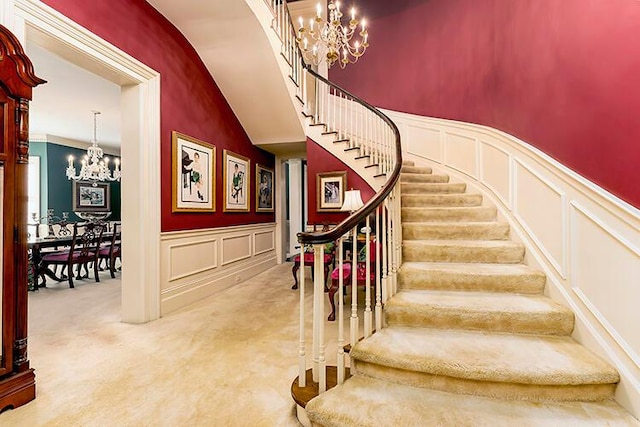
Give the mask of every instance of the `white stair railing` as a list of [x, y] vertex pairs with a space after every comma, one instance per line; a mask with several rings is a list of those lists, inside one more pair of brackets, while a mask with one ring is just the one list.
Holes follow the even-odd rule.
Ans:
[[[301, 244], [299, 290], [300, 294], [299, 339], [299, 375], [297, 381], [299, 387], [306, 387], [307, 356], [304, 257], [306, 248], [312, 247], [314, 255], [314, 270], [312, 320], [313, 327], [311, 352], [313, 379], [321, 393], [327, 390], [326, 313], [325, 282], [329, 283], [331, 297], [337, 294], [338, 304], [329, 317], [332, 321], [337, 316], [336, 347], [336, 383], [341, 384], [346, 378], [346, 346], [356, 344], [362, 337], [366, 338], [383, 327], [383, 309], [385, 302], [397, 292], [397, 272], [401, 262], [401, 223], [399, 178], [402, 159], [399, 132], [394, 123], [380, 111], [321, 76], [305, 63], [296, 43], [296, 31], [292, 23], [286, 0], [264, 0], [273, 12], [272, 27], [282, 42], [281, 54], [290, 67], [289, 77], [295, 86], [295, 95], [301, 106], [301, 113], [308, 119], [308, 126], [321, 126], [330, 144], [344, 144], [345, 153], [353, 152], [356, 158], [368, 160], [359, 174], [370, 168], [375, 168], [376, 176], [385, 177], [386, 181], [374, 196], [361, 208], [331, 230], [322, 232], [300, 233], [297, 238]], [[324, 244], [335, 242], [337, 263], [326, 279]], [[351, 286], [349, 321], [349, 343], [345, 342], [344, 286]], [[364, 288], [364, 302], [359, 301], [359, 288]], [[345, 260], [344, 254], [349, 249], [351, 259]]]

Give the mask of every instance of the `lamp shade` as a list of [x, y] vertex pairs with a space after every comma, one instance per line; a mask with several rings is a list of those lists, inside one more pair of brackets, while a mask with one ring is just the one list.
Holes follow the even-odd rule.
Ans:
[[352, 189], [345, 192], [345, 199], [340, 211], [346, 211], [353, 212], [359, 209], [363, 206], [363, 203], [360, 190], [354, 190]]

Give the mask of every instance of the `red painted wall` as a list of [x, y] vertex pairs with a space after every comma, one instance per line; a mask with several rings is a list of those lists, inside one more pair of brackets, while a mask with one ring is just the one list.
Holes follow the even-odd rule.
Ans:
[[330, 75], [332, 80], [375, 105], [399, 111], [483, 124], [506, 131], [533, 145], [580, 174], [633, 205], [640, 208], [640, 20], [640, 2], [636, 0], [410, 0], [399, 2], [370, 0], [361, 6], [370, 24], [370, 48], [358, 63], [343, 70], [332, 69]]
[[344, 163], [323, 148], [311, 139], [307, 138], [306, 148], [307, 152], [308, 210], [308, 222], [311, 224], [320, 224], [326, 221], [333, 223], [338, 223], [345, 219], [348, 215], [347, 213], [335, 212], [317, 212], [317, 189], [316, 177], [318, 173], [336, 171], [347, 171], [347, 185], [346, 189], [360, 189], [362, 199], [365, 204], [375, 193], [366, 181]]
[[[161, 74], [161, 209], [162, 231], [207, 228], [263, 222], [274, 222], [274, 213], [255, 213], [255, 162], [273, 168], [274, 156], [252, 145], [248, 137], [193, 47], [175, 27], [145, 1], [136, 0], [42, 0], [48, 5], [157, 71]], [[171, 180], [171, 133], [174, 130], [214, 144], [217, 148], [216, 214], [172, 213]], [[222, 166], [223, 148], [251, 158], [251, 213], [223, 213]], [[128, 167], [124, 158], [123, 168]]]

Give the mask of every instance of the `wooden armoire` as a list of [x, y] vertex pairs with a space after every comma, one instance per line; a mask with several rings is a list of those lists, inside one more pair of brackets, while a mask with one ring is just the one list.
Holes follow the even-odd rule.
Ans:
[[32, 96], [32, 87], [45, 82], [34, 74], [33, 67], [16, 37], [6, 28], [0, 25], [0, 197], [2, 201], [0, 216], [2, 223], [0, 230], [0, 314], [2, 321], [2, 333], [0, 347], [0, 410], [25, 404], [35, 398], [35, 377], [27, 356], [27, 180], [28, 154], [28, 103]]

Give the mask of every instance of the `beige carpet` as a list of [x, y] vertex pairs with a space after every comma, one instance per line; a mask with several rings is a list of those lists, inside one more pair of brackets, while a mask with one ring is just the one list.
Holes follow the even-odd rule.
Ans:
[[[29, 294], [29, 356], [36, 373], [37, 399], [21, 408], [0, 413], [0, 426], [298, 426], [289, 389], [297, 367], [298, 293], [291, 290], [291, 264], [282, 264], [248, 281], [152, 323], [141, 325], [122, 324], [119, 320], [120, 280], [107, 279], [108, 274], [102, 274], [103, 282], [78, 281], [76, 289], [69, 289], [65, 283]], [[306, 296], [310, 303], [310, 285]]]

